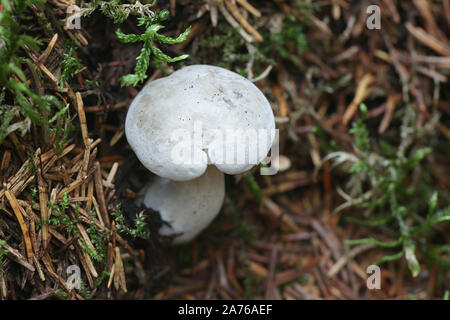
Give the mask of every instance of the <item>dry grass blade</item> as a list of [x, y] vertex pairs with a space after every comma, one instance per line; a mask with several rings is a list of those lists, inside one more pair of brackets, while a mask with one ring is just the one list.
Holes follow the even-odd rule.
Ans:
[[19, 223], [24, 239], [26, 251], [27, 256], [29, 260], [33, 259], [33, 252], [30, 235], [29, 230], [25, 222], [22, 214], [24, 211], [17, 201], [16, 197], [8, 190], [6, 190], [5, 195], [7, 198]]
[[439, 40], [429, 34], [424, 30], [422, 28], [413, 26], [410, 22], [406, 22], [406, 27], [411, 34], [417, 39], [424, 44], [436, 52], [444, 56], [449, 57], [450, 57], [450, 47], [447, 43], [443, 43]]
[[256, 40], [260, 42], [264, 41], [264, 39], [260, 33], [243, 17], [236, 5], [232, 3], [233, 2], [229, 0], [225, 0], [225, 3], [227, 7], [236, 20], [240, 23], [243, 28], [248, 32], [255, 37]]
[[356, 91], [354, 98], [351, 104], [347, 108], [344, 114], [342, 122], [346, 126], [353, 117], [356, 112], [358, 107], [371, 93], [374, 88], [369, 86], [375, 81], [375, 77], [370, 74], [365, 74], [359, 82]]

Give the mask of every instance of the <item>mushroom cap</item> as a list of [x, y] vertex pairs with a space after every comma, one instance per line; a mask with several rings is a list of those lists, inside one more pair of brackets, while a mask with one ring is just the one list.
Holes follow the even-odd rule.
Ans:
[[[141, 162], [146, 168], [159, 176], [178, 181], [190, 180], [201, 176], [206, 170], [208, 163], [216, 166], [220, 171], [230, 174], [237, 174], [247, 171], [266, 157], [274, 138], [275, 121], [271, 106], [263, 94], [252, 82], [238, 74], [222, 68], [208, 65], [192, 65], [181, 69], [166, 77], [148, 83], [135, 98], [131, 104], [126, 117], [125, 129], [127, 140]], [[245, 154], [244, 162], [237, 156]]]
[[159, 177], [149, 183], [143, 190], [144, 195], [143, 202], [145, 206], [159, 212], [163, 221], [169, 222], [170, 226], [164, 225], [160, 228], [159, 233], [166, 236], [179, 235], [174, 238], [173, 244], [178, 244], [188, 242], [200, 233], [216, 216], [219, 212], [223, 203], [225, 194], [225, 189], [224, 174], [212, 166], [209, 166], [204, 175], [196, 179], [188, 181], [175, 181]]

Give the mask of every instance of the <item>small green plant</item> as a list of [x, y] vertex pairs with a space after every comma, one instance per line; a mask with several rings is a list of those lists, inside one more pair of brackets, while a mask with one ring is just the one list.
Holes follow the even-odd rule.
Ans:
[[109, 272], [105, 270], [103, 270], [101, 274], [95, 281], [95, 287], [99, 287], [103, 282], [104, 281], [110, 277], [110, 272]]
[[248, 61], [250, 57], [249, 57], [248, 53], [242, 53], [241, 50], [245, 42], [239, 35], [232, 27], [225, 23], [219, 23], [216, 29], [216, 34], [201, 41], [199, 44], [201, 47], [208, 48], [216, 49], [215, 52], [221, 52], [222, 54], [219, 61], [215, 62], [219, 66], [228, 69], [233, 69], [235, 63], [245, 65]]
[[[380, 142], [378, 146], [371, 142], [368, 129], [365, 124], [366, 107], [363, 103], [360, 108], [361, 116], [353, 125], [350, 133], [355, 135], [355, 154], [344, 152], [334, 152], [328, 155], [324, 160], [334, 159], [339, 164], [346, 162], [352, 163], [348, 170], [350, 177], [347, 187], [349, 194], [341, 193], [347, 201], [336, 210], [340, 210], [355, 205], [366, 211], [365, 219], [348, 219], [349, 221], [362, 224], [371, 227], [390, 227], [397, 231], [397, 238], [393, 241], [381, 241], [374, 238], [368, 238], [346, 241], [350, 245], [370, 243], [380, 247], [393, 249], [398, 248], [395, 254], [382, 257], [376, 264], [399, 259], [404, 257], [413, 276], [417, 276], [421, 270], [416, 255], [417, 248], [421, 250], [429, 260], [443, 267], [449, 267], [450, 260], [442, 255], [449, 254], [448, 246], [431, 246], [427, 238], [437, 224], [446, 221], [450, 221], [450, 207], [444, 197], [440, 207], [438, 192], [427, 179], [425, 171], [416, 169], [421, 163], [433, 150], [429, 147], [416, 148], [408, 153], [405, 145], [401, 143], [399, 147], [395, 148], [385, 141]], [[412, 183], [413, 171], [416, 182]], [[429, 199], [427, 203], [424, 199]]]
[[62, 62], [61, 63], [61, 68], [62, 70], [60, 80], [60, 87], [63, 88], [64, 86], [64, 82], [68, 82], [81, 70], [82, 66], [80, 61], [74, 56], [73, 52], [73, 48], [71, 47], [68, 51], [67, 53], [64, 53]]
[[88, 288], [85, 282], [81, 279], [80, 280], [80, 286], [78, 290], [78, 293], [86, 300], [91, 300], [92, 298], [92, 294]]
[[48, 206], [56, 213], [47, 221], [43, 221], [42, 223], [48, 223], [55, 226], [60, 227], [64, 227], [67, 234], [71, 234], [78, 231], [76, 224], [79, 221], [70, 217], [66, 212], [69, 206], [69, 202], [67, 193], [63, 193], [62, 201], [58, 204], [48, 201], [47, 202]]
[[259, 185], [253, 174], [249, 172], [245, 176], [246, 183], [252, 194], [259, 205], [261, 204], [263, 198], [263, 194]]
[[114, 23], [121, 23], [127, 19], [130, 14], [135, 15], [152, 17], [156, 14], [151, 9], [156, 5], [156, 1], [151, 1], [151, 3], [144, 3], [146, 2], [142, 3], [138, 1], [132, 1], [135, 3], [124, 3], [120, 0], [103, 1], [101, 0], [94, 0], [89, 3], [88, 7], [81, 10], [83, 15], [89, 15], [96, 10], [99, 9], [104, 15], [113, 20]]
[[173, 44], [185, 41], [190, 31], [190, 27], [188, 28], [176, 38], [167, 37], [159, 34], [158, 31], [165, 27], [157, 23], [157, 21], [166, 19], [169, 13], [168, 11], [163, 11], [151, 18], [145, 17], [138, 17], [138, 26], [145, 26], [145, 32], [139, 35], [133, 34], [124, 34], [119, 29], [115, 32], [119, 40], [125, 43], [138, 42], [142, 42], [143, 46], [140, 53], [136, 59], [137, 63], [133, 74], [126, 75], [121, 78], [121, 82], [122, 86], [136, 86], [139, 82], [143, 82], [147, 77], [147, 68], [148, 70], [151, 54], [153, 56], [157, 64], [161, 64], [164, 62], [175, 62], [185, 59], [189, 56], [186, 54], [179, 56], [173, 58], [165, 54], [158, 48], [154, 44], [155, 41], [166, 44]]
[[64, 298], [65, 299], [69, 299], [70, 297], [71, 296], [67, 293], [61, 290], [57, 291], [56, 294], [57, 294]]
[[125, 218], [119, 206], [117, 206], [112, 214], [116, 223], [116, 227], [119, 232], [130, 235], [134, 238], [148, 239], [150, 235], [150, 231], [145, 221], [146, 218], [142, 211], [136, 217], [134, 221], [134, 227], [131, 228], [127, 226], [125, 222]]
[[[45, 1], [39, 0], [1, 0], [3, 8], [0, 14], [0, 84], [9, 95], [7, 98], [11, 100], [11, 95], [19, 107], [19, 111], [26, 119], [43, 128], [45, 142], [49, 140], [47, 133], [51, 124], [66, 113], [67, 107], [57, 97], [50, 95], [40, 95], [33, 91], [29, 86], [25, 74], [22, 70], [22, 66], [27, 63], [28, 59], [20, 56], [18, 53], [21, 48], [26, 46], [32, 50], [38, 50], [40, 43], [39, 39], [26, 35], [22, 22], [30, 18], [27, 15], [27, 9], [33, 6], [39, 10], [44, 9]], [[0, 111], [0, 144], [8, 133], [8, 128], [11, 122], [17, 115], [16, 109], [11, 106], [7, 107], [3, 106]], [[63, 125], [65, 121], [58, 121], [57, 126]], [[55, 115], [50, 119], [48, 118], [53, 114]]]
[[291, 55], [300, 56], [307, 50], [307, 40], [305, 35], [303, 32], [303, 26], [297, 21], [295, 16], [291, 15], [287, 15], [283, 21], [283, 26], [280, 32], [272, 33], [267, 33], [265, 36], [265, 41], [260, 45], [262, 46], [261, 51], [265, 54], [279, 54], [282, 59], [289, 59]]
[[[66, 212], [69, 207], [69, 201], [67, 193], [64, 193], [61, 202], [57, 204], [48, 201], [48, 206], [55, 212], [51, 218], [43, 223], [48, 223], [55, 226], [64, 228], [67, 234], [76, 234], [80, 235], [80, 232], [77, 226], [77, 223], [81, 223], [79, 216], [78, 204], [74, 208], [75, 218], [71, 218]], [[106, 265], [107, 251], [106, 243], [109, 236], [107, 231], [100, 230], [93, 220], [86, 229], [86, 231], [95, 249], [95, 251], [83, 238], [79, 238], [83, 248], [93, 260], [103, 265]]]
[[107, 249], [106, 244], [109, 236], [108, 232], [100, 230], [94, 221], [92, 221], [86, 231], [94, 247], [96, 252], [89, 246], [83, 241], [83, 246], [90, 256], [96, 261], [101, 263], [106, 264], [107, 253]]
[[29, 188], [31, 196], [32, 196], [32, 203], [36, 203], [37, 202], [39, 198], [37, 197], [39, 196], [38, 193], [38, 189], [36, 187], [30, 186]]
[[150, 63], [150, 57], [153, 55], [155, 65], [161, 66], [163, 62], [174, 62], [186, 59], [188, 55], [183, 55], [173, 58], [163, 53], [162, 50], [156, 47], [155, 42], [166, 44], [175, 44], [185, 41], [190, 31], [190, 26], [176, 38], [166, 37], [157, 32], [165, 27], [158, 23], [167, 19], [169, 15], [169, 11], [165, 10], [157, 13], [150, 9], [155, 5], [155, 1], [149, 4], [143, 4], [138, 1], [131, 4], [124, 3], [118, 0], [107, 1], [94, 1], [86, 8], [82, 9], [81, 15], [87, 16], [98, 9], [115, 23], [122, 23], [127, 19], [130, 14], [137, 16], [138, 22], [138, 26], [144, 27], [145, 31], [141, 34], [123, 34], [119, 28], [115, 33], [121, 42], [128, 43], [142, 42], [143, 46], [140, 53], [136, 59], [137, 62], [134, 71], [136, 73], [126, 75], [121, 78], [121, 86], [135, 86], [139, 83], [143, 82], [147, 77], [147, 73]]
[[245, 42], [235, 29], [225, 22], [222, 22], [218, 24], [216, 33], [212, 36], [207, 38], [199, 43], [201, 47], [214, 49], [215, 53], [221, 53], [220, 60], [213, 63], [226, 69], [235, 70], [244, 77], [248, 76], [246, 68], [252, 64], [257, 74], [258, 73], [262, 72], [267, 65], [276, 65], [275, 61], [264, 54], [263, 54], [258, 46]]
[[4, 264], [5, 262], [4, 257], [10, 252], [6, 249], [2, 248], [6, 243], [6, 241], [2, 240], [0, 240], [0, 276], [4, 271]]

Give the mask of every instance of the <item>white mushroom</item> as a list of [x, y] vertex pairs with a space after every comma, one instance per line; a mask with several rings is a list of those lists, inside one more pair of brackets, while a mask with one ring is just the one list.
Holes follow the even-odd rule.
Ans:
[[162, 227], [159, 231], [162, 235], [175, 235], [174, 244], [190, 241], [208, 225], [218, 213], [222, 205], [225, 192], [223, 173], [236, 174], [245, 172], [265, 158], [275, 136], [275, 123], [271, 106], [263, 94], [253, 83], [236, 73], [217, 67], [205, 65], [194, 65], [179, 70], [167, 77], [153, 81], [146, 85], [136, 97], [132, 103], [127, 114], [125, 129], [127, 140], [139, 159], [146, 168], [160, 176], [143, 190], [144, 196], [142, 202], [148, 207], [160, 212], [162, 219], [169, 224]]
[[181, 69], [164, 78], [152, 81], [143, 88], [133, 101], [128, 112], [125, 125], [127, 140], [141, 162], [149, 170], [162, 177], [178, 181], [186, 181], [200, 177], [205, 171], [209, 163], [215, 165], [220, 171], [230, 174], [236, 174], [244, 172], [260, 162], [266, 157], [274, 138], [275, 121], [271, 106], [261, 91], [250, 81], [235, 73], [219, 67], [204, 65], [193, 65]]
[[174, 181], [159, 177], [146, 186], [142, 193], [144, 194], [143, 202], [145, 206], [159, 212], [163, 221], [168, 222], [170, 226], [164, 225], [160, 228], [159, 233], [166, 236], [178, 235], [173, 239], [173, 244], [178, 244], [188, 242], [206, 228], [219, 212], [223, 202], [225, 194], [225, 189], [224, 174], [211, 165], [202, 176], [196, 179], [188, 181]]

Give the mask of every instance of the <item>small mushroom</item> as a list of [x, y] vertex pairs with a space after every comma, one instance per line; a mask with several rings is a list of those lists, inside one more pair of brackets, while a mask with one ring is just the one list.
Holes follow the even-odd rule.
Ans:
[[[271, 106], [261, 91], [250, 81], [238, 74], [222, 68], [208, 65], [192, 65], [181, 69], [166, 77], [148, 83], [134, 99], [127, 113], [125, 128], [127, 140], [141, 162], [146, 168], [159, 176], [178, 181], [185, 181], [201, 177], [209, 164], [215, 165], [220, 171], [229, 174], [238, 174], [247, 171], [264, 159], [270, 149], [274, 138], [275, 121]], [[243, 150], [243, 157], [239, 159], [239, 150]]]
[[177, 244], [188, 242], [200, 233], [203, 229], [207, 227], [220, 211], [225, 195], [225, 189], [224, 174], [211, 165], [202, 176], [196, 179], [188, 181], [175, 181], [159, 177], [147, 185], [142, 192], [144, 195], [142, 201], [145, 206], [159, 212], [163, 221], [167, 222], [170, 225], [164, 225], [160, 228], [159, 233], [165, 236], [175, 236], [172, 243]]

